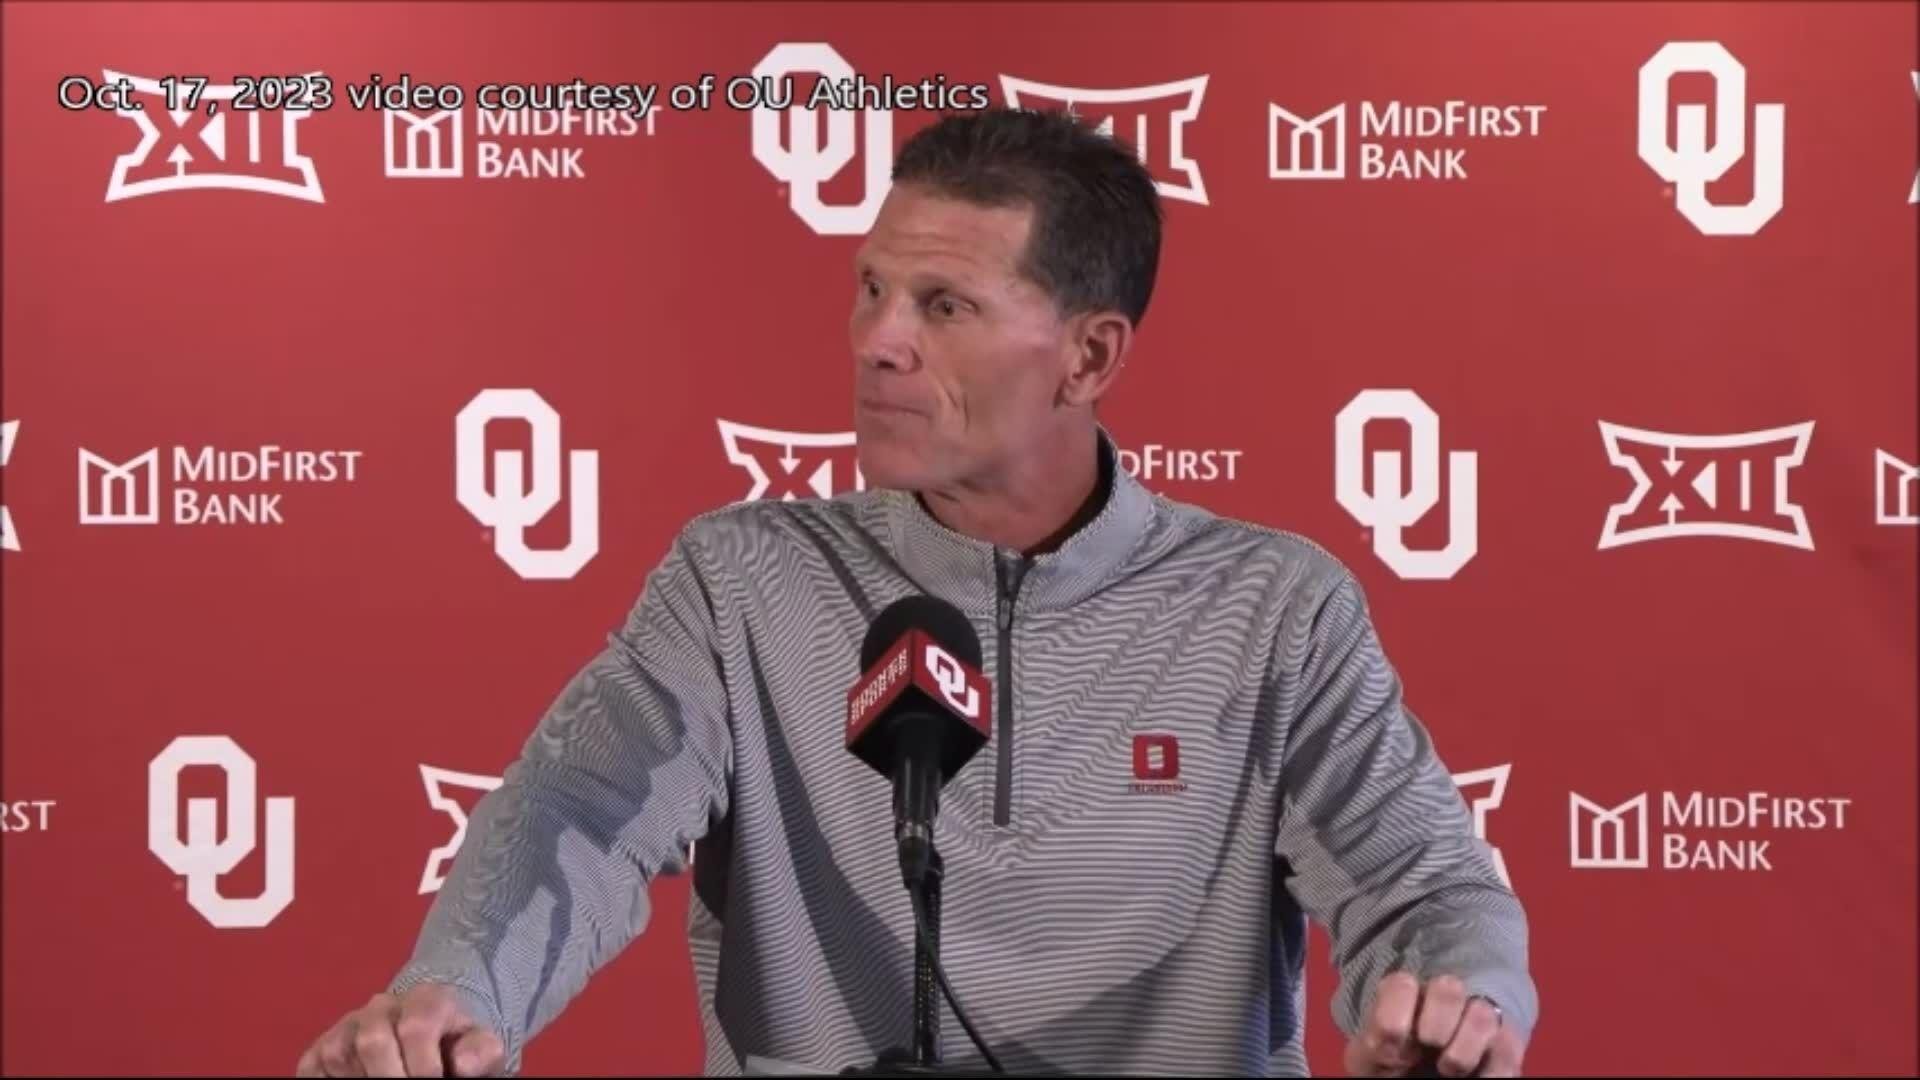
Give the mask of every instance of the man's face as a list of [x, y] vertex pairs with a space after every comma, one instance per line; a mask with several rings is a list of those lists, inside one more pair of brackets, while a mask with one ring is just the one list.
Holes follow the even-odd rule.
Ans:
[[991, 482], [995, 476], [1037, 444], [1055, 419], [1053, 405], [1072, 358], [1068, 334], [1049, 295], [1016, 269], [1028, 243], [1030, 208], [986, 208], [938, 196], [908, 184], [895, 184], [855, 260], [856, 298], [848, 325], [855, 364], [855, 424], [861, 470], [868, 486], [912, 490]]

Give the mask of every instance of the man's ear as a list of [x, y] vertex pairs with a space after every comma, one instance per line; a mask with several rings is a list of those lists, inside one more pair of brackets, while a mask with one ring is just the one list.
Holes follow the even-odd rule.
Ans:
[[1069, 363], [1059, 394], [1060, 404], [1070, 406], [1090, 406], [1106, 394], [1119, 375], [1133, 342], [1134, 332], [1131, 321], [1125, 315], [1113, 310], [1097, 310], [1078, 315], [1071, 321], [1067, 346]]

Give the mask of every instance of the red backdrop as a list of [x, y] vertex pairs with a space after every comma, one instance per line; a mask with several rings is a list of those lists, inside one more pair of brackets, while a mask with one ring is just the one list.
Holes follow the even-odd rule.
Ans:
[[[1075, 106], [1137, 144], [1169, 197], [1165, 259], [1138, 353], [1105, 414], [1136, 471], [1166, 494], [1316, 538], [1357, 571], [1409, 690], [1530, 912], [1543, 1011], [1531, 1072], [1909, 1072], [1916, 1067], [1916, 134], [1920, 88], [1914, 4], [673, 5], [7, 4], [4, 15], [4, 814], [4, 1070], [285, 1074], [308, 1039], [380, 986], [405, 958], [464, 812], [611, 627], [688, 516], [737, 498], [823, 495], [858, 483], [848, 455], [850, 261], [898, 142], [929, 121], [928, 111], [753, 114], [723, 106], [725, 84], [768, 60], [984, 88], [991, 101]], [[661, 881], [654, 924], [527, 1053], [533, 1074], [695, 1070], [700, 1044], [683, 938], [685, 881]], [[570, 81], [658, 85], [653, 120], [477, 111], [482, 83]], [[467, 92], [453, 117], [354, 108], [346, 87], [403, 75]], [[1319, 1072], [1339, 1067], [1320, 938], [1309, 1045]], [[60, 106], [62, 77], [73, 95], [126, 75], [142, 113]], [[326, 77], [333, 104], [295, 115], [315, 83], [231, 92], [238, 76]], [[671, 110], [668, 87], [718, 75], [713, 110]], [[475, 419], [464, 452], [455, 419], [486, 390], [532, 390]]]

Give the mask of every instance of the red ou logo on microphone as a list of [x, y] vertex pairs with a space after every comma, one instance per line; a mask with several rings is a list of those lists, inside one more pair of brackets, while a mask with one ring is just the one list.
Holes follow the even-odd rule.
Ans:
[[1133, 747], [1133, 774], [1137, 781], [1169, 781], [1179, 778], [1179, 745], [1176, 737], [1169, 734], [1143, 734], [1134, 736]]

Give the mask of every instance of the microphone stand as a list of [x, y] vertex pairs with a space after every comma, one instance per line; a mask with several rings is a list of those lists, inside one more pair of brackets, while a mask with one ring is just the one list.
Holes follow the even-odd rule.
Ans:
[[940, 1058], [939, 1035], [939, 988], [931, 962], [938, 949], [941, 930], [941, 883], [943, 875], [943, 859], [930, 843], [929, 866], [921, 888], [929, 941], [919, 933], [916, 925], [913, 1017], [914, 1021], [913, 1057], [916, 1064], [930, 1067], [938, 1064]]
[[910, 1049], [893, 1048], [883, 1052], [870, 1067], [844, 1069], [839, 1076], [905, 1077], [916, 1076], [989, 1076], [991, 1072], [955, 1069], [940, 1064], [939, 1014], [940, 990], [932, 960], [939, 947], [941, 912], [941, 884], [944, 874], [943, 859], [929, 841], [927, 870], [919, 889], [927, 924], [927, 937], [921, 937], [916, 913], [914, 933], [914, 981], [912, 1011], [912, 1037]]

